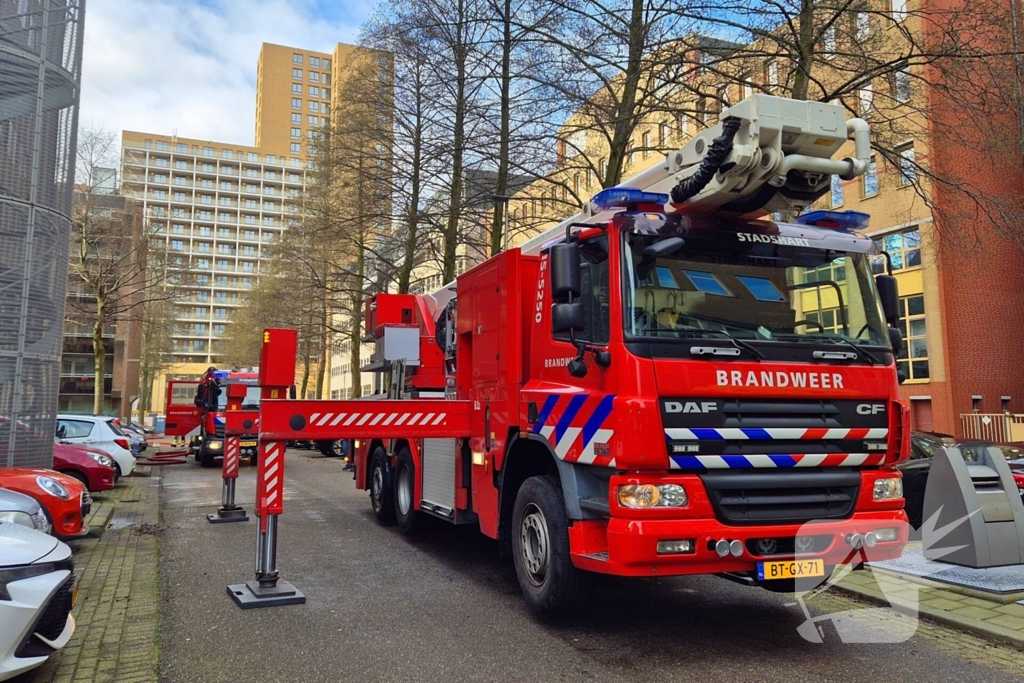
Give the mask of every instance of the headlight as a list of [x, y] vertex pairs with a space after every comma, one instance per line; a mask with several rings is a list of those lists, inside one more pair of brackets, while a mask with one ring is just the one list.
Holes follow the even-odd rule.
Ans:
[[88, 452], [87, 455], [96, 462], [101, 465], [109, 467], [113, 467], [114, 463], [113, 459], [106, 455], [95, 453]]
[[219, 450], [223, 448], [223, 441], [218, 441], [212, 440], [208, 442], [207, 447], [211, 450]]
[[19, 511], [0, 511], [0, 523], [7, 523], [18, 524], [35, 530], [36, 526], [31, 516], [27, 513]]
[[43, 476], [37, 476], [36, 481], [37, 485], [45, 492], [56, 497], [63, 499], [70, 499], [70, 493], [62, 484], [51, 478]]
[[653, 485], [649, 484], [640, 484], [638, 485], [623, 485], [619, 486], [617, 495], [619, 504], [625, 508], [643, 509], [657, 507], [685, 507], [688, 503], [688, 498], [683, 486], [676, 484]]
[[51, 533], [52, 526], [45, 512], [40, 508], [37, 512], [32, 515], [32, 518], [36, 529], [47, 534]]
[[903, 487], [901, 478], [881, 478], [875, 480], [873, 488], [873, 499], [876, 501], [898, 499], [903, 497]]

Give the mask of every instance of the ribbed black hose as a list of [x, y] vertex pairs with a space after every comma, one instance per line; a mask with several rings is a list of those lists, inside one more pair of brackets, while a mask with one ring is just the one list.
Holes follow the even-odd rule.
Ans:
[[671, 190], [671, 198], [673, 203], [679, 204], [683, 203], [703, 190], [718, 171], [732, 149], [733, 139], [740, 126], [740, 119], [736, 117], [728, 117], [722, 121], [724, 132], [713, 140], [697, 172], [679, 183]]

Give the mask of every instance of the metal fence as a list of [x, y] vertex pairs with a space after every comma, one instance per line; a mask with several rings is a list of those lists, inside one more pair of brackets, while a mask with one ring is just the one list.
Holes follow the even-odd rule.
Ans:
[[997, 414], [970, 413], [961, 415], [961, 421], [964, 438], [968, 440], [984, 440], [996, 442], [1024, 442], [1024, 414], [995, 413]]
[[0, 466], [52, 466], [68, 261], [85, 0], [0, 0]]

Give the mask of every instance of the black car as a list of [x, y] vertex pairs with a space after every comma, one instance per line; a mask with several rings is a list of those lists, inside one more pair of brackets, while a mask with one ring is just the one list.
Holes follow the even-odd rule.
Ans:
[[[918, 529], [922, 526], [924, 496], [932, 457], [938, 449], [950, 446], [948, 435], [920, 432], [911, 432], [911, 457], [896, 467], [902, 472], [906, 513], [913, 528]], [[954, 443], [951, 447], [958, 448], [968, 462], [977, 461], [982, 448], [993, 447], [1002, 451], [1015, 475], [1019, 489], [1024, 482], [1024, 445], [973, 440]]]

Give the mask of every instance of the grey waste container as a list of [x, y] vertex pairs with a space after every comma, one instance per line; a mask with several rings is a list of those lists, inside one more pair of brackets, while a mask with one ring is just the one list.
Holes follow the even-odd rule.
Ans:
[[[923, 511], [924, 530], [923, 543], [925, 557], [953, 564], [978, 568], [1020, 564], [1024, 561], [1024, 506], [1010, 470], [1001, 452], [993, 448], [977, 449], [975, 460], [968, 462], [957, 448], [943, 448], [933, 456], [925, 492]], [[933, 532], [928, 533], [928, 521], [938, 510], [939, 516]], [[943, 531], [944, 526], [956, 523], [962, 521], [954, 528]], [[942, 550], [964, 546], [947, 553]]]

